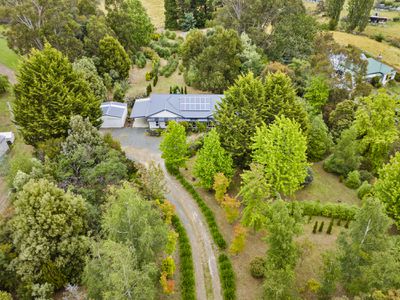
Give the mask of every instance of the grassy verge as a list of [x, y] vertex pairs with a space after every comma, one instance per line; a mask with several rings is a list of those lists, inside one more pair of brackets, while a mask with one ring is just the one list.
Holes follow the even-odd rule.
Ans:
[[4, 26], [0, 26], [0, 54], [1, 52], [0, 59], [0, 64], [2, 64], [11, 69], [14, 70], [17, 68], [20, 58], [20, 56], [18, 55], [12, 50], [8, 47], [6, 39], [3, 34], [2, 32], [4, 31]]
[[195, 282], [193, 261], [192, 256], [192, 252], [189, 240], [185, 229], [182, 225], [178, 217], [175, 215], [172, 219], [172, 224], [176, 231], [179, 235], [178, 240], [179, 245], [180, 267], [180, 275], [181, 273], [180, 281], [181, 279], [180, 285], [182, 297], [183, 300], [192, 300], [196, 299], [195, 292]]

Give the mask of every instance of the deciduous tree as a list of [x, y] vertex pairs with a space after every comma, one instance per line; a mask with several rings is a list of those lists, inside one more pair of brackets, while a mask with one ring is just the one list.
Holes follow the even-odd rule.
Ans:
[[287, 195], [293, 195], [300, 187], [307, 175], [307, 169], [308, 165], [306, 152], [307, 148], [307, 141], [300, 128], [299, 124], [285, 117], [277, 117], [274, 123], [268, 127], [265, 125], [257, 129], [255, 136], [252, 138], [253, 142], [252, 148], [254, 162], [261, 164], [264, 168], [266, 181], [271, 184], [273, 191]]
[[329, 26], [331, 30], [335, 30], [338, 24], [340, 19], [340, 15], [345, 1], [343, 0], [327, 0], [326, 2], [325, 0], [325, 5], [327, 14], [330, 19]]
[[174, 121], [168, 123], [166, 130], [162, 133], [163, 139], [160, 145], [160, 148], [162, 152], [162, 157], [165, 161], [166, 165], [175, 169], [184, 166], [186, 161], [188, 158], [188, 145], [186, 141], [186, 134], [184, 126]]
[[354, 31], [357, 27], [360, 32], [364, 31], [364, 30], [367, 25], [369, 21], [370, 15], [371, 10], [374, 4], [374, 0], [351, 0], [348, 4], [347, 27], [347, 31]]
[[221, 204], [225, 212], [226, 217], [229, 223], [232, 224], [239, 216], [240, 212], [239, 210], [240, 206], [240, 202], [235, 198], [228, 196], [230, 195], [225, 195], [225, 196]]
[[68, 133], [70, 118], [75, 115], [80, 115], [85, 118], [89, 118], [94, 126], [99, 126], [101, 117], [100, 102], [92, 92], [88, 83], [77, 73], [73, 69], [67, 58], [60, 52], [47, 44], [43, 51], [33, 50], [30, 56], [22, 64], [19, 71], [18, 82], [14, 87], [15, 95], [15, 100], [13, 106], [13, 110], [15, 122], [18, 126], [21, 133], [27, 143], [34, 146], [41, 142], [52, 138], [65, 137]]
[[241, 253], [244, 249], [246, 241], [247, 231], [242, 225], [238, 224], [234, 226], [234, 237], [230, 246], [229, 251], [234, 255]]
[[336, 139], [338, 139], [343, 131], [344, 130], [349, 128], [352, 124], [355, 118], [355, 113], [357, 106], [354, 101], [350, 100], [346, 100], [339, 103], [333, 111], [329, 115], [329, 125], [331, 130], [332, 136]]
[[312, 77], [306, 88], [304, 97], [311, 108], [313, 112], [318, 113], [322, 110], [320, 109], [325, 105], [328, 100], [330, 90], [325, 78], [320, 76]]
[[195, 176], [199, 179], [201, 186], [207, 189], [211, 189], [213, 185], [214, 179], [215, 174], [219, 173], [223, 173], [227, 178], [231, 178], [233, 174], [232, 162], [232, 158], [230, 156], [221, 145], [219, 135], [215, 129], [210, 130], [204, 138], [203, 146], [198, 152], [194, 167], [194, 172]]

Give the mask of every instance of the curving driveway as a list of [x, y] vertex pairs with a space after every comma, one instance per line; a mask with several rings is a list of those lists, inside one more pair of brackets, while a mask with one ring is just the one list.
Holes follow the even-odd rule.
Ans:
[[215, 247], [202, 214], [196, 203], [176, 179], [166, 171], [159, 148], [160, 138], [145, 136], [145, 129], [133, 128], [124, 128], [110, 131], [115, 139], [119, 141], [128, 158], [146, 165], [153, 161], [160, 165], [164, 171], [166, 183], [169, 190], [166, 197], [169, 201], [175, 205], [176, 211], [186, 230], [191, 243], [195, 275], [197, 299], [202, 300], [208, 299], [221, 300], [221, 287], [216, 258], [216, 252]]

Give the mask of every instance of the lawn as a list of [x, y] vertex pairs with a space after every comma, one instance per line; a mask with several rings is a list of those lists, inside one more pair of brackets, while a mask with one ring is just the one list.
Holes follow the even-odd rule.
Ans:
[[343, 32], [339, 32], [335, 31], [333, 34], [335, 41], [341, 44], [346, 46], [350, 44], [362, 50], [371, 55], [376, 57], [381, 54], [383, 58], [382, 57], [382, 61], [400, 70], [400, 49], [389, 45], [385, 43], [381, 43], [371, 39], [365, 36], [355, 35]]
[[388, 22], [387, 24], [383, 25], [368, 25], [365, 30], [364, 33], [369, 36], [373, 38], [374, 36], [378, 34], [382, 34], [386, 39], [391, 39], [395, 38], [399, 39], [400, 37], [400, 22]]
[[[311, 278], [319, 279], [319, 271], [322, 264], [321, 254], [335, 247], [337, 237], [341, 230], [345, 230], [343, 221], [340, 228], [335, 220], [332, 232], [330, 235], [326, 233], [330, 219], [321, 217], [313, 217], [310, 221], [306, 217], [303, 232], [296, 240], [303, 249], [303, 253], [296, 270], [296, 286], [302, 293], [302, 299], [315, 299], [304, 288]], [[267, 246], [263, 239], [266, 233], [262, 232], [255, 234], [250, 231], [248, 235], [245, 248], [243, 252], [236, 256], [231, 256], [233, 266], [236, 274], [237, 294], [237, 299], [257, 299], [261, 298], [262, 292], [262, 280], [254, 279], [250, 274], [249, 267], [250, 263], [254, 257], [259, 256], [264, 257], [267, 250]], [[344, 186], [336, 176], [325, 172], [322, 168], [321, 163], [313, 164], [314, 180], [311, 185], [297, 193], [296, 199], [301, 200], [319, 200], [325, 202], [332, 202], [336, 203], [339, 201], [352, 204], [358, 204], [359, 202], [355, 192]], [[196, 189], [215, 215], [217, 223], [229, 245], [233, 237], [233, 226], [227, 222], [224, 211], [217, 203], [214, 198], [214, 194], [199, 187]], [[193, 179], [193, 169], [195, 158], [192, 158], [188, 161], [186, 169], [182, 169], [182, 173], [188, 181], [194, 185], [198, 182]], [[241, 181], [236, 178], [233, 182], [230, 191], [231, 196], [236, 196]], [[319, 224], [324, 221], [324, 228], [322, 232], [315, 234], [311, 233], [316, 220]]]
[[[151, 62], [148, 62], [145, 68], [141, 69], [135, 66], [131, 71], [129, 80], [130, 82], [129, 89], [126, 96], [136, 98], [145, 94], [147, 85], [153, 82], [149, 81], [146, 81], [146, 73], [151, 71], [152, 66]], [[152, 93], [160, 93], [169, 94], [171, 86], [185, 86], [183, 74], [179, 74], [178, 70], [169, 77], [160, 76], [156, 87], [152, 87]], [[187, 88], [188, 93], [206, 93], [190, 87]], [[163, 60], [160, 65], [167, 63]]]
[[7, 43], [6, 39], [3, 34], [4, 28], [4, 26], [0, 25], [0, 54], [1, 52], [0, 59], [0, 64], [2, 64], [11, 69], [14, 70], [17, 68], [20, 57], [13, 50], [9, 49]]

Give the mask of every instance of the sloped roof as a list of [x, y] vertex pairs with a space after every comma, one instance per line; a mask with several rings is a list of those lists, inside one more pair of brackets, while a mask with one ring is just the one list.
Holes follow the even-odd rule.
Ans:
[[150, 98], [136, 100], [131, 114], [131, 118], [137, 118], [150, 117], [160, 112], [167, 111], [183, 118], [192, 119], [196, 119], [209, 118], [213, 113], [215, 111], [216, 105], [222, 99], [223, 95], [213, 94], [152, 94]]
[[105, 102], [101, 104], [101, 108], [102, 110], [103, 116], [107, 116], [119, 118], [122, 118], [124, 114], [127, 109], [127, 105], [126, 103], [114, 102]]
[[394, 68], [391, 67], [373, 58], [367, 58], [368, 62], [367, 73], [367, 75], [371, 74], [380, 73], [385, 75], [394, 71]]

